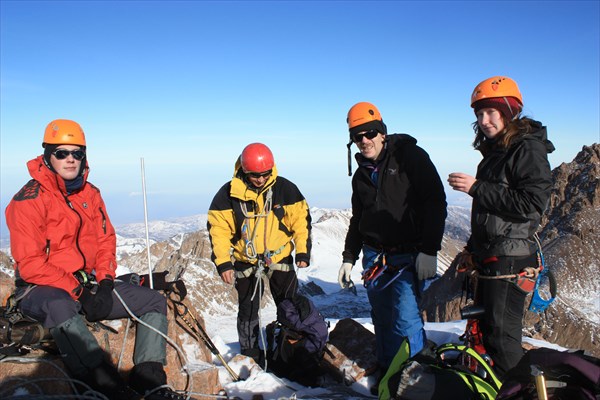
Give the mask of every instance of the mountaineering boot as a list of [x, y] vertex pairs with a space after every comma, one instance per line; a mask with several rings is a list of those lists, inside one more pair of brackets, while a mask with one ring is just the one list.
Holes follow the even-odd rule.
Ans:
[[87, 327], [81, 315], [79, 314], [49, 330], [62, 356], [62, 360], [67, 368], [75, 378], [83, 382], [96, 391], [105, 395], [112, 400], [130, 400], [140, 399], [139, 395], [129, 388], [120, 376], [116, 368], [104, 360], [105, 354]]
[[188, 397], [176, 392], [167, 386], [167, 377], [161, 362], [144, 362], [134, 366], [131, 372], [129, 380], [130, 386], [143, 396], [144, 400], [162, 400], [166, 399], [179, 400], [184, 400]]
[[80, 380], [88, 385], [96, 391], [103, 394], [111, 400], [137, 400], [142, 398], [138, 393], [129, 387], [121, 377], [115, 367], [103, 361], [100, 365], [93, 369], [83, 376], [75, 376]]

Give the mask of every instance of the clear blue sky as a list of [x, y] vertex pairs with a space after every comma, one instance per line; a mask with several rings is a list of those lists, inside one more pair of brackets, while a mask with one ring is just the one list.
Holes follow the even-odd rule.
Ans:
[[[232, 176], [234, 161], [246, 144], [259, 141], [272, 147], [280, 173], [297, 184], [312, 207], [345, 208], [350, 206], [350, 181], [346, 168], [347, 111], [355, 102], [370, 101], [378, 106], [390, 131], [413, 134], [435, 162], [443, 181], [451, 171], [474, 173], [480, 157], [471, 147], [473, 114], [469, 106], [470, 92], [478, 82], [493, 75], [508, 75], [518, 82], [525, 101], [525, 113], [545, 123], [557, 150], [550, 158], [552, 167], [572, 160], [582, 146], [600, 142], [599, 1], [305, 1], [218, 1], [1, 1], [0, 207], [0, 233], [6, 237], [3, 211], [13, 194], [29, 179], [24, 163], [40, 154], [43, 129], [54, 118], [76, 119], [86, 132], [91, 170], [90, 181], [101, 189], [114, 224], [144, 221], [140, 159], [145, 161], [149, 220], [205, 213], [215, 192]], [[451, 204], [470, 200], [446, 188]]]

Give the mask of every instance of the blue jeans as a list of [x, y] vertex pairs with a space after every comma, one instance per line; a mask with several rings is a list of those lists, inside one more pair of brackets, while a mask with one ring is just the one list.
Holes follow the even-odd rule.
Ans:
[[[378, 362], [382, 368], [387, 369], [404, 339], [408, 338], [411, 356], [421, 351], [425, 344], [426, 339], [423, 320], [419, 311], [418, 302], [418, 296], [416, 284], [420, 284], [419, 291], [423, 291], [423, 283], [416, 278], [414, 264], [417, 254], [386, 254], [386, 263], [391, 270], [393, 267], [406, 268], [399, 274], [387, 271], [380, 275], [375, 285], [368, 286], [367, 291], [372, 310], [371, 315], [376, 337], [376, 350]], [[363, 269], [369, 269], [373, 264], [380, 251], [369, 246], [363, 246]]]

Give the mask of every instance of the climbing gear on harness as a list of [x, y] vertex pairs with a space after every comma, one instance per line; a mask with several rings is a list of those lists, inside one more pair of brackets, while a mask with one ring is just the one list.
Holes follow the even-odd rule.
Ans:
[[[375, 258], [371, 267], [363, 271], [362, 276], [363, 284], [367, 289], [380, 291], [386, 288], [394, 281], [412, 264], [410, 263], [399, 266], [391, 266], [387, 264], [385, 252], [380, 252]], [[378, 280], [384, 272], [386, 273], [393, 274], [393, 277], [381, 287], [377, 284]]]
[[539, 314], [545, 311], [555, 299], [557, 295], [557, 283], [553, 274], [546, 266], [541, 244], [538, 235], [535, 233], [534, 238], [538, 248], [537, 257], [539, 272], [535, 284], [530, 304], [528, 310]]
[[240, 377], [235, 373], [227, 363], [202, 326], [194, 315], [190, 310], [192, 307], [187, 300], [183, 301], [176, 300], [169, 294], [168, 300], [174, 311], [176, 319], [176, 322], [198, 342], [202, 341], [207, 347], [211, 353], [217, 357], [221, 362], [234, 381], [239, 381]]
[[85, 288], [90, 289], [97, 283], [94, 275], [90, 274], [83, 270], [78, 270], [73, 273], [73, 275], [78, 281], [81, 286]]

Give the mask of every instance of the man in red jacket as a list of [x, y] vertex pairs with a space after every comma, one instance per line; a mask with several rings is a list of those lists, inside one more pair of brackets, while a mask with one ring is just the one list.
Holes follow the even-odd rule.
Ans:
[[[81, 380], [111, 399], [135, 399], [145, 395], [145, 399], [184, 399], [166, 386], [166, 374], [162, 366], [166, 363], [166, 339], [158, 333], [167, 334], [166, 299], [160, 293], [149, 288], [115, 280], [116, 262], [116, 242], [115, 231], [110, 221], [99, 189], [87, 181], [89, 170], [86, 154], [86, 143], [83, 129], [75, 121], [59, 119], [51, 122], [46, 128], [43, 141], [44, 154], [28, 162], [27, 166], [32, 179], [13, 197], [5, 212], [10, 235], [11, 252], [15, 262], [16, 295], [20, 311], [25, 315], [39, 321], [49, 329], [67, 367], [74, 377]], [[133, 358], [135, 365], [130, 375], [130, 389], [121, 379], [115, 367], [106, 362], [102, 349], [87, 327], [83, 317], [91, 322], [107, 319], [116, 319], [129, 317], [124, 304], [143, 322], [138, 324]]]

